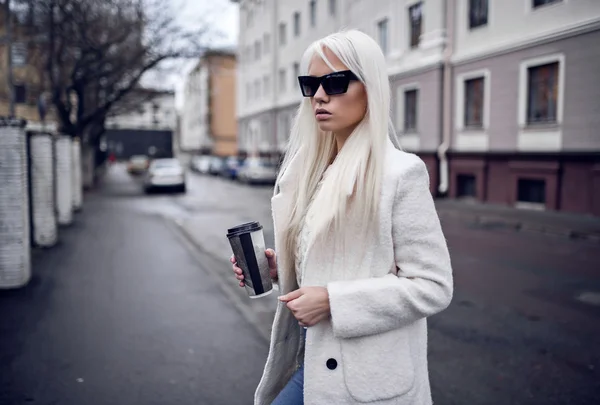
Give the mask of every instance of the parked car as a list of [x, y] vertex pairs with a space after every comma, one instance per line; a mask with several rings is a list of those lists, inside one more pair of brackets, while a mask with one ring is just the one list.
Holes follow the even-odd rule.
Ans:
[[277, 165], [274, 164], [265, 159], [254, 157], [247, 158], [243, 165], [239, 169], [237, 175], [239, 181], [250, 184], [274, 184], [277, 177]]
[[130, 157], [127, 166], [127, 171], [131, 174], [141, 174], [145, 172], [148, 168], [150, 163], [150, 159], [146, 156], [142, 155], [134, 155]]
[[209, 169], [208, 173], [212, 175], [219, 175], [221, 172], [225, 164], [225, 158], [217, 156], [212, 156], [210, 162]]
[[193, 171], [203, 174], [208, 174], [212, 157], [207, 155], [199, 155], [192, 157], [190, 166]]
[[221, 173], [222, 176], [233, 180], [237, 178], [238, 171], [243, 165], [245, 159], [235, 156], [231, 156], [226, 159], [222, 168]]
[[148, 193], [156, 189], [175, 189], [181, 192], [186, 192], [186, 181], [184, 169], [178, 160], [173, 158], [164, 158], [153, 160], [148, 169], [144, 184], [145, 191]]

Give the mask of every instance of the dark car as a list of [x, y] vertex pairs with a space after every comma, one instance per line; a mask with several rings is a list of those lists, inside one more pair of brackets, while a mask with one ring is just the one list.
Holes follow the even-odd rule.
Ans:
[[221, 171], [221, 176], [228, 178], [233, 180], [237, 178], [238, 171], [243, 164], [245, 159], [239, 157], [231, 156], [225, 160], [223, 167]]

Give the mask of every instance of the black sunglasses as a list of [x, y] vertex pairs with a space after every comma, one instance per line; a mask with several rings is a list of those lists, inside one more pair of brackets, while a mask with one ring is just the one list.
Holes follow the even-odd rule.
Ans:
[[324, 92], [328, 95], [339, 95], [347, 92], [351, 80], [360, 80], [354, 73], [349, 70], [344, 71], [334, 72], [320, 77], [310, 76], [299, 76], [298, 78], [301, 90], [304, 97], [314, 97], [314, 96], [322, 84]]

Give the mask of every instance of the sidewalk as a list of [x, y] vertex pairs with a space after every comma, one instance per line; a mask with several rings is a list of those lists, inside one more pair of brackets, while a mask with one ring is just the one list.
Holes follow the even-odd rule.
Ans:
[[441, 218], [456, 218], [489, 227], [501, 227], [521, 231], [542, 233], [574, 239], [584, 239], [600, 243], [600, 218], [592, 216], [554, 211], [540, 211], [521, 209], [499, 205], [443, 199], [438, 199], [435, 203]]

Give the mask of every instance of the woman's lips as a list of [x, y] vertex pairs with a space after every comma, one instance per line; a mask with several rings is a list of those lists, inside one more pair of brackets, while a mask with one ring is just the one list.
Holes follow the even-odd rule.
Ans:
[[331, 116], [331, 112], [330, 114], [327, 110], [321, 109], [317, 109], [315, 113], [316, 119], [319, 120], [325, 120], [330, 118]]

